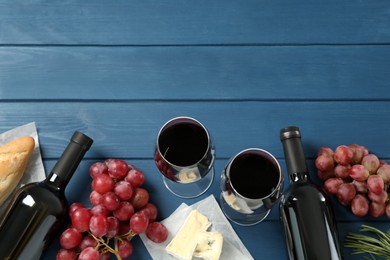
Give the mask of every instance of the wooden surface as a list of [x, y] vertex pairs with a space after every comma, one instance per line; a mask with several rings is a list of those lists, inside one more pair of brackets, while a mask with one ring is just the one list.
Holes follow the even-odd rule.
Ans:
[[[36, 121], [46, 172], [53, 166], [74, 130], [82, 130], [96, 140], [66, 190], [69, 202], [80, 201], [88, 203], [90, 181], [87, 169], [93, 162], [110, 158], [122, 158], [142, 169], [146, 174], [152, 201], [160, 208], [159, 219], [166, 218], [182, 201], [191, 204], [210, 194], [219, 195], [218, 177], [206, 195], [193, 200], [180, 200], [165, 189], [152, 159], [156, 134], [163, 123], [175, 116], [184, 115], [195, 117], [207, 126], [218, 148], [215, 170], [218, 176], [229, 158], [241, 150], [250, 147], [264, 148], [275, 155], [286, 173], [282, 148], [279, 138], [279, 128], [294, 124], [301, 128], [305, 150], [314, 181], [319, 184], [313, 161], [318, 148], [325, 145], [334, 148], [340, 144], [358, 143], [365, 146], [382, 159], [390, 161], [389, 128], [390, 112], [390, 4], [387, 0], [377, 1], [337, 1], [333, 0], [292, 2], [287, 0], [269, 1], [95, 1], [0, 1], [0, 132], [32, 121]], [[287, 259], [277, 207], [265, 221], [251, 228], [232, 225], [255, 259]], [[341, 244], [348, 232], [357, 232], [362, 222], [386, 230], [390, 229], [388, 218], [354, 217], [349, 210], [334, 203]], [[134, 239], [134, 259], [150, 259], [149, 254], [139, 239]], [[58, 240], [52, 246], [42, 259], [53, 259], [58, 248]], [[362, 259], [343, 247], [344, 259]]]

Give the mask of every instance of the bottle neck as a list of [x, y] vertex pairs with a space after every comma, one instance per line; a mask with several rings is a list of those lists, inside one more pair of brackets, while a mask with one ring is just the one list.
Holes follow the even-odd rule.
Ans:
[[308, 180], [308, 170], [301, 140], [300, 132], [298, 127], [289, 127], [281, 130], [280, 137], [283, 145], [288, 175], [289, 173], [290, 182], [300, 182]]
[[304, 182], [308, 180], [308, 174], [305, 172], [301, 172], [303, 173], [291, 173], [289, 174], [289, 178], [290, 182]]
[[57, 190], [61, 190], [63, 191], [67, 185], [68, 182], [56, 174], [52, 172], [51, 172], [48, 177], [44, 180], [44, 184], [45, 183], [50, 186]]
[[92, 139], [85, 135], [81, 133], [76, 131], [72, 137], [70, 142], [57, 162], [50, 173], [46, 180], [47, 184], [53, 185], [63, 190], [67, 185], [77, 168], [86, 153], [92, 144]]

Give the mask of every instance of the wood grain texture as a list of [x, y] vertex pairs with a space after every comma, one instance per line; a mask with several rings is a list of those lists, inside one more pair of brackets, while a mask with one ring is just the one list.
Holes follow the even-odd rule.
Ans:
[[387, 88], [390, 81], [390, 46], [309, 46], [304, 48], [297, 46], [240, 46], [232, 47], [210, 46], [208, 47], [116, 47], [112, 48], [100, 47], [0, 47], [0, 99], [5, 100], [139, 100], [285, 100], [390, 100], [390, 93]]
[[[174, 116], [185, 115], [197, 118], [209, 129], [217, 148], [215, 167], [216, 178], [208, 193], [198, 198], [184, 201], [190, 205], [210, 194], [219, 195], [219, 175], [229, 158], [241, 150], [250, 147], [259, 147], [274, 153], [283, 168], [285, 189], [288, 183], [282, 146], [279, 140], [279, 129], [289, 125], [300, 126], [307, 161], [313, 181], [321, 186], [314, 167], [314, 159], [319, 146], [335, 147], [341, 144], [360, 143], [383, 159], [390, 161], [388, 129], [390, 117], [390, 5], [387, 0], [370, 1], [366, 0], [339, 1], [335, 0], [293, 2], [286, 0], [267, 1], [263, 0], [234, 1], [230, 0], [204, 1], [110, 1], [98, 0], [74, 1], [16, 1], [0, 0], [0, 133], [32, 121], [36, 122], [46, 171], [50, 170], [59, 157], [73, 132], [79, 130], [91, 136], [95, 141], [66, 190], [69, 202], [80, 201], [88, 205], [90, 179], [88, 169], [92, 162], [109, 158], [123, 158], [141, 168], [147, 175], [147, 188], [150, 192], [152, 201], [159, 205], [159, 219], [169, 216], [183, 201], [172, 195], [164, 186], [152, 159], [155, 138], [160, 127]], [[277, 207], [264, 222], [252, 228], [233, 226], [255, 259], [287, 259]], [[341, 244], [347, 233], [357, 231], [361, 223], [368, 223], [384, 230], [390, 229], [388, 218], [355, 217], [333, 199]], [[141, 241], [135, 238], [133, 259], [151, 259]], [[42, 259], [54, 259], [59, 246], [57, 239]], [[345, 260], [362, 259], [352, 255], [350, 250], [343, 249]]]
[[133, 44], [137, 45], [184, 44], [327, 44], [390, 43], [389, 15], [390, 7], [386, 0], [374, 1], [342, 1], [328, 0], [318, 3], [311, 1], [303, 1], [298, 4], [287, 0], [269, 1], [251, 1], [240, 2], [232, 0], [206, 1], [126, 1], [90, 1], [35, 1], [31, 2], [2, 0], [0, 4], [0, 44]]
[[279, 158], [283, 157], [282, 147], [279, 140], [279, 129], [291, 125], [295, 125], [301, 128], [306, 151], [308, 158], [313, 158], [320, 146], [329, 146], [335, 149], [338, 145], [357, 143], [364, 145], [379, 156], [385, 158], [390, 158], [390, 152], [388, 148], [388, 128], [390, 102], [315, 102], [263, 102], [259, 101], [235, 102], [50, 102], [0, 103], [0, 131], [5, 131], [11, 128], [34, 120], [38, 128], [40, 139], [44, 148], [42, 153], [44, 158], [58, 158], [62, 150], [61, 144], [66, 144], [74, 130], [78, 129], [85, 132], [95, 139], [94, 148], [88, 153], [87, 158], [101, 157], [98, 154], [103, 152], [109, 156], [131, 158], [152, 158], [154, 144], [156, 136], [161, 126], [171, 118], [182, 115], [191, 116], [201, 121], [209, 130], [217, 148], [217, 155], [221, 158], [228, 158], [240, 150], [253, 146], [265, 148]]

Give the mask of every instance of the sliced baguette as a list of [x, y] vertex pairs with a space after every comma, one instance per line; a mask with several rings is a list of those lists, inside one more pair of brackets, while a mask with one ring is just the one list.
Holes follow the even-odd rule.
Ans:
[[26, 169], [27, 164], [30, 157], [33, 151], [35, 146], [35, 142], [33, 138], [29, 136], [23, 136], [5, 144], [2, 146], [0, 146], [0, 207], [16, 187], [20, 181]]

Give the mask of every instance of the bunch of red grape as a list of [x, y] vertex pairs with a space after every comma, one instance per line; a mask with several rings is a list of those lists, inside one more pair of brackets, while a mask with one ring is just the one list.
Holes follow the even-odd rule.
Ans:
[[103, 162], [97, 162], [90, 166], [90, 175], [92, 178], [92, 191], [90, 195], [91, 208], [86, 207], [78, 202], [73, 203], [69, 209], [71, 224], [60, 236], [60, 242], [61, 248], [57, 254], [56, 259], [78, 259], [82, 260], [86, 259], [90, 260], [109, 259], [112, 254], [118, 259], [127, 258], [133, 253], [133, 247], [130, 241], [136, 235], [145, 232], [147, 237], [154, 242], [159, 243], [163, 242], [167, 239], [168, 231], [166, 227], [161, 223], [156, 221], [158, 211], [156, 206], [149, 201], [149, 194], [147, 190], [141, 187], [145, 181], [144, 173], [132, 165], [127, 164], [125, 161], [117, 159], [109, 159]]
[[334, 151], [328, 147], [322, 147], [319, 149], [315, 163], [318, 173], [319, 178], [324, 181], [324, 187], [327, 192], [335, 195], [340, 203], [345, 206], [351, 206], [352, 213], [358, 216], [364, 216], [368, 214], [374, 217], [378, 217], [386, 214], [390, 219], [390, 198], [386, 189], [390, 186], [390, 165], [373, 154], [369, 152], [366, 147], [355, 144], [348, 145], [350, 146], [342, 145], [338, 146]]

